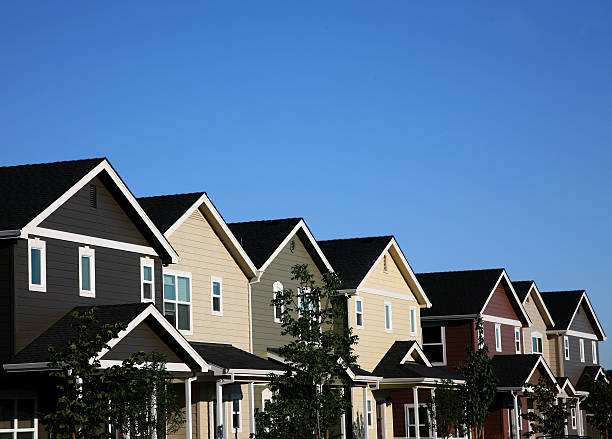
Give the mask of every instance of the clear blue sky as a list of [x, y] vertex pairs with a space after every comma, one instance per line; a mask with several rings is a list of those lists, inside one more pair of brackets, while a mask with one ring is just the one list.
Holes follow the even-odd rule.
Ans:
[[[504, 266], [514, 280], [535, 279], [541, 290], [586, 288], [608, 335], [612, 335], [610, 288], [612, 233], [612, 3], [603, 1], [439, 2], [434, 7], [427, 2], [221, 2], [217, 4], [150, 2], [2, 2], [0, 8], [0, 163], [12, 164], [107, 156], [137, 196], [206, 190], [228, 221], [303, 216], [319, 239], [394, 234], [416, 272]], [[601, 347], [605, 367], [612, 368], [612, 341]]]

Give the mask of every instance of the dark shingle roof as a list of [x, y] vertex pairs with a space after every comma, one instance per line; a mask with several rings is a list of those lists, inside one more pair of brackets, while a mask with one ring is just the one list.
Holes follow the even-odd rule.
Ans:
[[[59, 351], [66, 347], [71, 338], [75, 336], [77, 332], [74, 324], [78, 322], [72, 315], [73, 311], [78, 311], [82, 312], [92, 307], [76, 307], [65, 315], [8, 361], [7, 364], [13, 364], [47, 362], [49, 361], [49, 354], [48, 350], [50, 346], [55, 346]], [[151, 304], [143, 303], [128, 304], [98, 306], [95, 313], [98, 319], [97, 327], [101, 327], [106, 324], [125, 323], [129, 323]]]
[[197, 342], [190, 342], [193, 348], [203, 357], [205, 361], [226, 369], [246, 369], [270, 371], [283, 371], [282, 365], [279, 368], [279, 363], [267, 360], [247, 352], [228, 344]]
[[541, 354], [525, 354], [523, 355], [495, 355], [492, 360], [494, 372], [498, 380], [497, 387], [519, 387], [526, 383], [529, 378], [531, 372], [540, 358]]
[[377, 259], [393, 237], [391, 236], [381, 236], [379, 237], [374, 237], [343, 239], [318, 241], [319, 245], [336, 272], [342, 280], [342, 289], [354, 289], [359, 285]]
[[421, 316], [427, 316], [476, 314], [480, 312], [496, 283], [503, 272], [503, 268], [489, 269], [415, 274], [425, 293], [433, 305], [430, 309], [425, 308], [421, 309]]
[[555, 324], [553, 329], [562, 330], [568, 329], [572, 317], [584, 292], [583, 290], [576, 290], [573, 291], [542, 292], [541, 295], [550, 314]]
[[524, 302], [527, 296], [534, 281], [533, 280], [530, 280], [526, 281], [512, 281], [512, 285], [518, 297], [522, 304]]
[[594, 380], [601, 368], [601, 366], [585, 366], [582, 373], [574, 387], [579, 391], [591, 391], [592, 389]]
[[164, 233], [206, 192], [191, 193], [159, 196], [141, 197], [137, 199], [139, 203], [157, 227]]
[[75, 184], [85, 175], [105, 159], [101, 158], [69, 161], [41, 164], [35, 164], [16, 166], [0, 167], [0, 206], [2, 206], [2, 215], [0, 215], [0, 230], [16, 230], [22, 228]]
[[257, 268], [261, 268], [264, 264], [298, 223], [303, 218], [288, 218], [284, 219], [244, 222], [230, 223], [228, 226], [238, 241], [246, 252]]
[[437, 367], [429, 367], [420, 363], [410, 362], [400, 363], [405, 355], [416, 341], [396, 341], [390, 348], [374, 369], [372, 373], [376, 376], [380, 376], [384, 378], [420, 378], [461, 379], [461, 377], [453, 373]]

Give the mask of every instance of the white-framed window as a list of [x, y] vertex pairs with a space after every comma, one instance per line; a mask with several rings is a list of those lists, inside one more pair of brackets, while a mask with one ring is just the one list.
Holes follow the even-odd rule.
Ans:
[[36, 416], [37, 409], [35, 399], [30, 397], [19, 398], [6, 398], [0, 397], [0, 438], [5, 439], [33, 439], [38, 437], [38, 420]]
[[495, 345], [497, 353], [502, 351], [502, 339], [501, 328], [501, 324], [495, 324]]
[[155, 288], [154, 265], [154, 259], [147, 257], [140, 257], [141, 273], [141, 302], [155, 302]]
[[223, 314], [223, 285], [222, 278], [211, 276], [211, 309], [213, 315], [222, 316]]
[[532, 349], [532, 353], [537, 353], [542, 354], [543, 352], [543, 340], [542, 335], [538, 332], [533, 332], [531, 335]]
[[192, 277], [191, 273], [173, 270], [164, 270], [163, 275], [164, 316], [180, 331], [185, 334], [192, 334], [193, 328], [192, 323], [191, 284]]
[[95, 297], [95, 250], [87, 246], [83, 247], [79, 247], [79, 295], [85, 297]]
[[520, 354], [521, 352], [521, 328], [519, 327], [515, 327], [515, 350], [516, 354]]
[[568, 335], [563, 337], [564, 349], [564, 358], [567, 360], [571, 359], [570, 358], [570, 347]]
[[385, 328], [386, 332], [392, 332], [392, 304], [389, 302], [385, 301], [384, 303], [385, 323]]
[[[315, 305], [314, 301], [310, 296], [311, 290], [310, 287], [298, 288], [298, 313], [301, 318], [303, 311], [308, 311], [311, 313], [315, 313]], [[316, 322], [316, 316], [312, 315], [311, 320]]]
[[579, 349], [580, 355], [580, 360], [581, 362], [585, 362], [585, 356], [584, 343], [584, 339], [579, 339], [579, 345], [580, 351]]
[[[279, 323], [281, 323], [281, 320], [282, 314], [284, 310], [282, 305], [275, 305], [274, 308], [274, 322]], [[277, 281], [273, 285], [273, 297], [276, 301], [278, 294], [278, 293], [283, 291], [283, 285], [282, 283]]]
[[577, 422], [576, 409], [575, 407], [571, 407], [570, 411], [571, 415], [571, 428], [575, 430], [577, 427]]
[[364, 327], [364, 318], [363, 303], [363, 299], [359, 297], [355, 297], [355, 325], [357, 329], [363, 329]]
[[592, 355], [592, 362], [593, 364], [597, 364], [598, 363], [597, 348], [597, 342], [595, 341], [591, 341]]
[[[416, 427], [417, 429], [414, 404], [404, 404], [406, 436], [408, 438], [416, 438]], [[426, 404], [419, 404], [418, 408], [419, 422], [418, 424], [419, 434], [421, 438], [427, 438], [432, 436], [428, 425], [428, 410]]]
[[267, 388], [262, 391], [262, 411], [265, 411], [267, 405], [272, 399], [272, 391], [268, 388]]
[[368, 429], [374, 428], [373, 427], [373, 416], [374, 418], [373, 411], [373, 405], [372, 398], [368, 397], [366, 403], [367, 412], [366, 415], [366, 420]]
[[29, 238], [28, 243], [29, 291], [46, 292], [46, 242], [41, 240], [38, 238]]
[[418, 329], [417, 322], [417, 311], [416, 307], [412, 306], [410, 306], [410, 334], [416, 337], [417, 333], [417, 327]]
[[424, 326], [422, 329], [422, 345], [424, 353], [433, 365], [437, 366], [446, 365], [445, 329], [445, 326]]
[[242, 432], [242, 400], [238, 399], [232, 399], [230, 402], [230, 410], [231, 414], [230, 419], [230, 428], [231, 426], [230, 435], [236, 432]]

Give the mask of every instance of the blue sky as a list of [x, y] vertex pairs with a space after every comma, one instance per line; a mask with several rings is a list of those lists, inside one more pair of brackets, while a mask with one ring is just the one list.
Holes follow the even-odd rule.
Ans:
[[[4, 2], [0, 7], [0, 164], [14, 164], [107, 156], [137, 196], [206, 190], [228, 221], [303, 216], [319, 239], [394, 234], [416, 272], [504, 266], [513, 280], [535, 279], [541, 290], [586, 289], [608, 334], [612, 334], [610, 289], [612, 190], [612, 27], [612, 3], [601, 1], [579, 2], [410, 2], [221, 2], [217, 3], [129, 2]], [[606, 342], [600, 351], [604, 366], [612, 367], [612, 343]]]

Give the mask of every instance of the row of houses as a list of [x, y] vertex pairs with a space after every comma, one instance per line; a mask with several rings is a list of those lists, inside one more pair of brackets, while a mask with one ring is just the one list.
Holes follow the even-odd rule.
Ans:
[[467, 346], [478, 347], [477, 318], [484, 320], [484, 339], [489, 348], [498, 380], [498, 394], [485, 429], [487, 438], [516, 439], [530, 427], [521, 415], [533, 409], [526, 387], [543, 377], [557, 385], [559, 397], [573, 402], [566, 434], [595, 436], [580, 405], [593, 379], [606, 378], [599, 363], [599, 343], [607, 338], [584, 291], [540, 292], [534, 281], [513, 282], [503, 268], [435, 273], [414, 273], [400, 245], [393, 236], [317, 241], [302, 218], [227, 223], [205, 192], [136, 198], [105, 158], [0, 168], [0, 377], [0, 438], [47, 438], [37, 415], [53, 408], [48, 348], [65, 346], [73, 333], [71, 311], [96, 306], [100, 323], [124, 322], [128, 325], [99, 357], [103, 369], [119, 363], [134, 351], [165, 353], [185, 408], [186, 424], [173, 437], [199, 438], [248, 438], [255, 430], [255, 410], [264, 410], [272, 395], [267, 385], [270, 375], [283, 373], [279, 347], [288, 342], [280, 333], [280, 309], [270, 306], [276, 292], [296, 287], [289, 271], [295, 264], [308, 264], [318, 281], [330, 269], [341, 276], [347, 323], [359, 338], [355, 349], [360, 367], [347, 371], [354, 385], [344, 391], [353, 408], [338, 422], [337, 437], [352, 438], [355, 420], [364, 419], [366, 438], [429, 438], [438, 436], [427, 421], [426, 399], [444, 379], [461, 384], [455, 368], [465, 360]]

